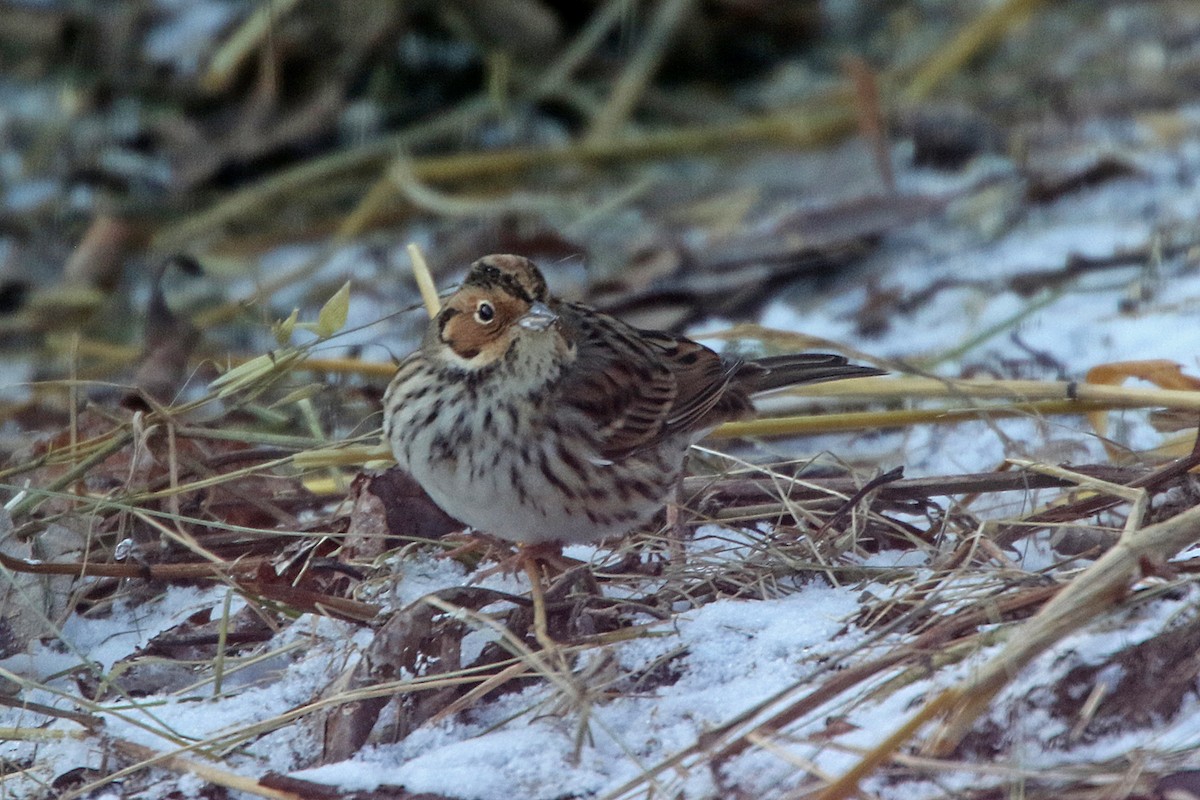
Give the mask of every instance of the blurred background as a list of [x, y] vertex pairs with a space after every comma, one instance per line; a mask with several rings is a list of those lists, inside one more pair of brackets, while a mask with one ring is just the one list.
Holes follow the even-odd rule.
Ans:
[[[6, 451], [27, 431], [63, 423], [69, 398], [30, 382], [72, 376], [100, 382], [91, 397], [143, 391], [167, 401], [215, 376], [211, 363], [260, 353], [276, 344], [269, 324], [297, 310], [309, 320], [345, 280], [353, 280], [348, 330], [321, 351], [383, 364], [408, 351], [423, 323], [405, 244], [418, 243], [443, 288], [486, 252], [520, 252], [540, 262], [558, 294], [587, 300], [641, 325], [695, 331], [716, 321], [761, 320], [952, 374], [1061, 378], [1072, 366], [1032, 346], [970, 351], [969, 336], [996, 321], [970, 311], [998, 296], [1013, 298], [1002, 319], [1073, 273], [1128, 267], [1129, 304], [1145, 300], [1149, 257], [1184, 258], [1196, 241], [1193, 214], [1144, 197], [1117, 219], [1110, 199], [1073, 224], [1084, 233], [1017, 278], [991, 247], [1016, 230], [1082, 189], [1138, 177], [1147, 148], [1178, 154], [1152, 168], [1181, 185], [1193, 180], [1182, 156], [1195, 147], [1200, 83], [1200, 7], [1190, 2], [692, 0], [569, 2], [546, 0], [346, 1], [132, 0], [87, 3], [46, 1], [0, 3], [0, 378]], [[349, 370], [322, 379], [371, 389], [360, 407], [337, 386], [318, 408], [337, 430], [369, 414], [383, 374]], [[919, 337], [955, 315], [960, 327], [924, 345]]]

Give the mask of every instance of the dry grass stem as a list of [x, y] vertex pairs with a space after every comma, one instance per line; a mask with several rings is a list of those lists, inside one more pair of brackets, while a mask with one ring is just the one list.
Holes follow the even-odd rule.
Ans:
[[665, 55], [667, 46], [680, 23], [693, 5], [694, 0], [666, 0], [657, 6], [637, 48], [626, 62], [606, 102], [593, 119], [585, 137], [585, 141], [604, 141], [616, 137], [649, 83], [651, 77]]
[[909, 102], [917, 102], [927, 97], [934, 88], [962, 69], [963, 65], [976, 56], [985, 48], [1002, 39], [1007, 32], [1029, 17], [1042, 0], [1006, 0], [1000, 4], [987, 9], [962, 29], [952, 40], [932, 57], [908, 83], [904, 90], [904, 99]]
[[418, 246], [414, 243], [409, 243], [406, 248], [410, 258], [411, 268], [428, 315], [432, 320], [440, 311], [441, 305], [433, 279], [423, 254]]
[[242, 64], [253, 57], [269, 36], [272, 28], [297, 5], [298, 0], [275, 0], [251, 13], [214, 54], [204, 75], [200, 80], [200, 86], [209, 93], [217, 94], [226, 90]]
[[1131, 580], [1137, 576], [1144, 559], [1152, 562], [1165, 561], [1190, 544], [1200, 539], [1200, 508], [1192, 508], [1163, 522], [1141, 529], [1127, 529], [1115, 546], [1073, 580], [1033, 618], [1023, 625], [1020, 634], [1012, 639], [1009, 645], [968, 680], [954, 690], [953, 709], [948, 719], [928, 745], [930, 752], [941, 755], [952, 751], [976, 717], [985, 710], [993, 697], [1035, 657], [1064, 636], [1080, 629], [1087, 623], [1108, 611], [1128, 594]]

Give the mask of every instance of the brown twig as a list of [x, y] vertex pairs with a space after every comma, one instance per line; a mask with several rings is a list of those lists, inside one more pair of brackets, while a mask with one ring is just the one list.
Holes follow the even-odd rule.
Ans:
[[[902, 502], [941, 496], [1068, 487], [1075, 484], [1066, 479], [1021, 471], [998, 471], [993, 472], [894, 480], [876, 488], [878, 497], [883, 501]], [[710, 477], [697, 476], [684, 479], [684, 491], [689, 496], [705, 491], [714, 492], [720, 499], [733, 503], [741, 501], [761, 501], [764, 496], [779, 497], [780, 480], [738, 478], [714, 480]], [[855, 479], [847, 477], [800, 477], [786, 484], [787, 499], [802, 501], [852, 495], [860, 489]], [[1124, 483], [1129, 486], [1145, 486], [1150, 474], [1144, 468], [1103, 465], [1072, 466], [1073, 471], [1113, 483]], [[1168, 482], [1167, 477], [1153, 483], [1158, 487]]]
[[[1013, 524], [1003, 526], [994, 533], [993, 540], [998, 546], [1007, 547], [1018, 539], [1044, 526], [1075, 520], [1101, 512], [1125, 502], [1123, 498], [1100, 494], [1092, 496], [1064, 505], [1037, 512]], [[1183, 458], [1177, 459], [1153, 471], [1134, 478], [1126, 483], [1119, 480], [1108, 482], [1121, 483], [1129, 489], [1159, 489], [1185, 475], [1200, 464], [1200, 436], [1192, 453]], [[1072, 468], [1079, 473], [1084, 471]]]

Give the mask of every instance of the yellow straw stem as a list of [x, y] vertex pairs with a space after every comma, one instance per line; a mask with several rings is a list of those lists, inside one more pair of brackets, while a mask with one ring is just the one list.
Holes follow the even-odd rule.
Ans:
[[1106, 410], [1113, 407], [1100, 403], [1064, 400], [962, 408], [909, 409], [873, 412], [851, 412], [768, 417], [724, 423], [708, 435], [712, 439], [769, 436], [804, 435], [851, 431], [863, 431], [930, 423], [949, 424], [976, 419], [1018, 416], [1042, 416], [1064, 414], [1082, 414], [1089, 411]]
[[433, 319], [440, 311], [440, 300], [437, 293], [436, 287], [423, 255], [416, 243], [409, 243], [406, 248], [410, 256], [413, 274], [429, 317]]

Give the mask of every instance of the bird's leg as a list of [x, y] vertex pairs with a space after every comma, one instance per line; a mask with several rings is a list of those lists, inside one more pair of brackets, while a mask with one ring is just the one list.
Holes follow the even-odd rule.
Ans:
[[551, 541], [530, 545], [518, 545], [518, 555], [530, 580], [534, 619], [534, 632], [535, 638], [545, 651], [557, 651], [559, 644], [550, 636], [544, 590], [542, 585], [543, 573], [552, 567], [561, 568], [565, 558], [561, 551], [561, 544]]
[[[551, 542], [532, 545], [517, 545], [516, 551], [508, 551], [508, 555], [497, 558], [497, 563], [493, 566], [478, 572], [471, 578], [474, 583], [496, 574], [514, 574], [522, 570], [527, 571], [527, 562], [532, 559], [547, 577], [554, 577], [576, 567], [582, 566], [585, 562], [562, 555], [561, 546], [556, 543]], [[484, 555], [501, 552], [498, 547], [489, 549]]]
[[525, 566], [530, 582], [533, 612], [534, 637], [545, 651], [552, 652], [557, 650], [559, 644], [549, 635], [545, 598], [541, 580], [541, 571], [536, 560], [530, 559], [525, 561]]
[[684, 468], [680, 472], [675, 483], [671, 499], [666, 506], [666, 526], [670, 560], [676, 563], [684, 562], [685, 553], [683, 543], [687, 534], [684, 516], [685, 507], [684, 502], [684, 483], [687, 461], [685, 456]]
[[[469, 556], [475, 556], [474, 561], [482, 561], [491, 556], [502, 562], [512, 556], [504, 543], [492, 537], [477, 531], [469, 532], [464, 532], [442, 536], [443, 541], [449, 541], [460, 542], [455, 547], [438, 554], [438, 558], [457, 559]], [[500, 555], [505, 552], [509, 552], [508, 556]]]
[[523, 557], [535, 560], [541, 567], [543, 574], [548, 578], [557, 577], [570, 570], [585, 565], [586, 562], [566, 556], [562, 552], [562, 545], [554, 541], [528, 545], [522, 545], [521, 549]]

